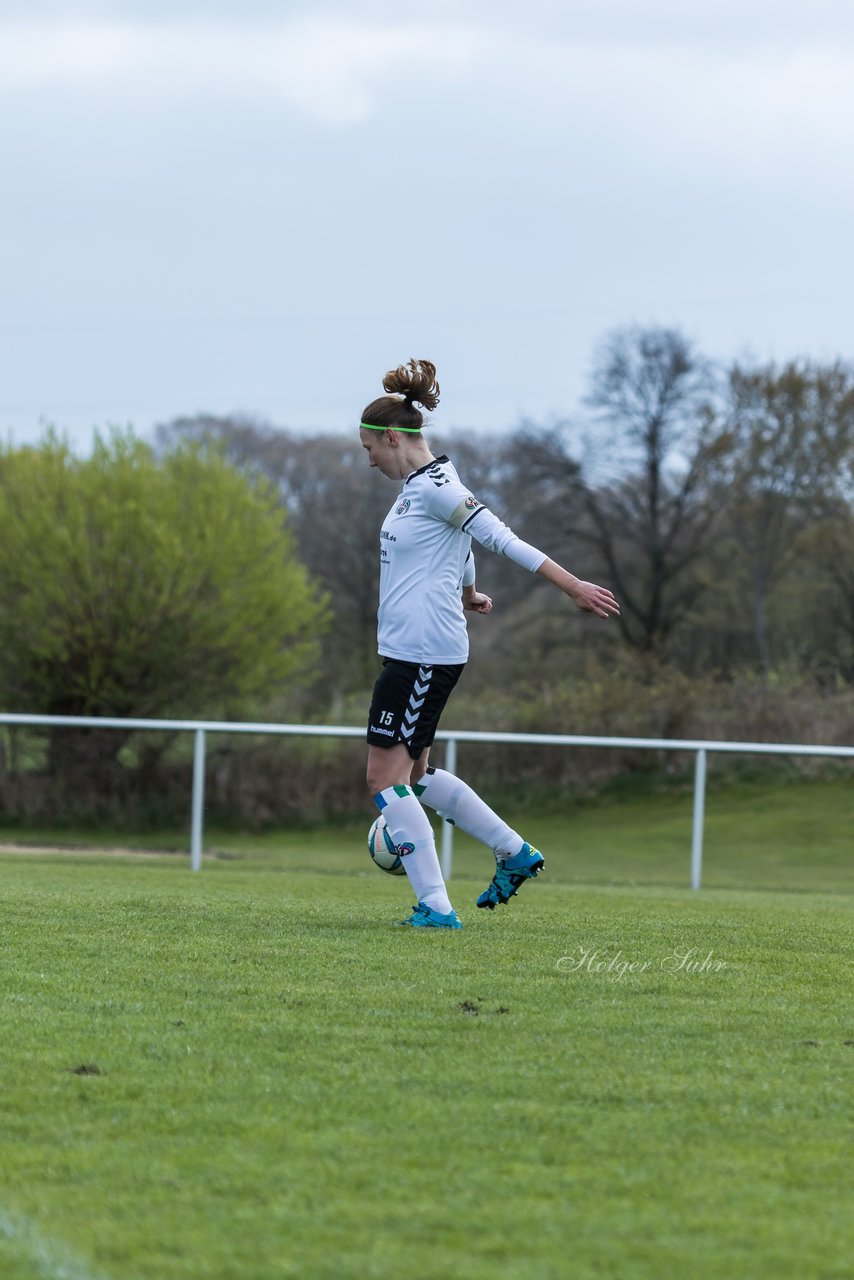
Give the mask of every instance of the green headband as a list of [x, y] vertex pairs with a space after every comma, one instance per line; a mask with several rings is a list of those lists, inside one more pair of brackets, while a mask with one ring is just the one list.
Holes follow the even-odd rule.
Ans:
[[361, 422], [360, 428], [379, 431], [392, 430], [410, 433], [420, 433], [423, 428], [408, 428], [395, 426], [385, 427], [378, 426]]

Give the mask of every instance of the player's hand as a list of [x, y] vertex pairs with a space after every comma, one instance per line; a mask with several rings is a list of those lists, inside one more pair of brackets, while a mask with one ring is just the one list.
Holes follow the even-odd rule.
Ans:
[[486, 593], [475, 592], [468, 596], [464, 594], [462, 598], [463, 606], [464, 610], [477, 612], [483, 614], [489, 613], [493, 607], [493, 601]]
[[586, 612], [591, 612], [602, 618], [620, 614], [620, 607], [610, 590], [589, 582], [577, 580], [572, 589], [570, 594], [578, 608]]

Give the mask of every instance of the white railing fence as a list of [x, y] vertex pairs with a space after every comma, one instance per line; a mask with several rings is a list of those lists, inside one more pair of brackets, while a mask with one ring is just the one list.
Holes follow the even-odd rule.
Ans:
[[[854, 758], [854, 746], [845, 746], [611, 737], [452, 730], [438, 730], [437, 740], [445, 743], [444, 768], [456, 774], [457, 746], [459, 742], [650, 750], [694, 753], [695, 759], [690, 881], [693, 890], [701, 887], [707, 756], [711, 754], [750, 754]], [[363, 727], [236, 722], [31, 715], [0, 712], [0, 724], [39, 727], [61, 727], [190, 732], [194, 734], [194, 755], [191, 818], [190, 864], [194, 872], [202, 868], [206, 733], [365, 738]], [[452, 873], [454, 827], [446, 821], [442, 829], [441, 856], [443, 873], [448, 880]]]

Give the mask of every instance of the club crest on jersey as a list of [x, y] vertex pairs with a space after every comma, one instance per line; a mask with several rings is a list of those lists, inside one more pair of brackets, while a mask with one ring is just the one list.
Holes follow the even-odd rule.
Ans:
[[465, 498], [465, 502], [464, 504], [467, 509], [472, 510], [479, 505], [477, 500], [471, 495], [470, 495]]
[[396, 514], [401, 515], [405, 514], [409, 509], [411, 505], [411, 500], [408, 498], [403, 498], [394, 511]]

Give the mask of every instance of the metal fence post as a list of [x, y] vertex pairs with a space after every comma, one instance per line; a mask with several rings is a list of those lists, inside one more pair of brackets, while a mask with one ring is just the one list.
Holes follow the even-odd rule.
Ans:
[[[441, 862], [442, 872], [445, 882], [449, 880], [452, 872], [453, 852], [453, 839], [454, 827], [452, 823], [443, 820], [441, 848]], [[444, 767], [447, 772], [456, 775], [456, 765], [457, 748], [456, 739], [450, 737], [446, 742], [444, 758]]]
[[197, 728], [195, 732], [192, 795], [191, 858], [191, 867], [195, 872], [202, 869], [202, 849], [204, 793], [205, 751], [205, 729]]
[[703, 848], [704, 807], [706, 780], [706, 748], [701, 748], [696, 752], [694, 794], [691, 864], [691, 888], [697, 891], [701, 885]]

